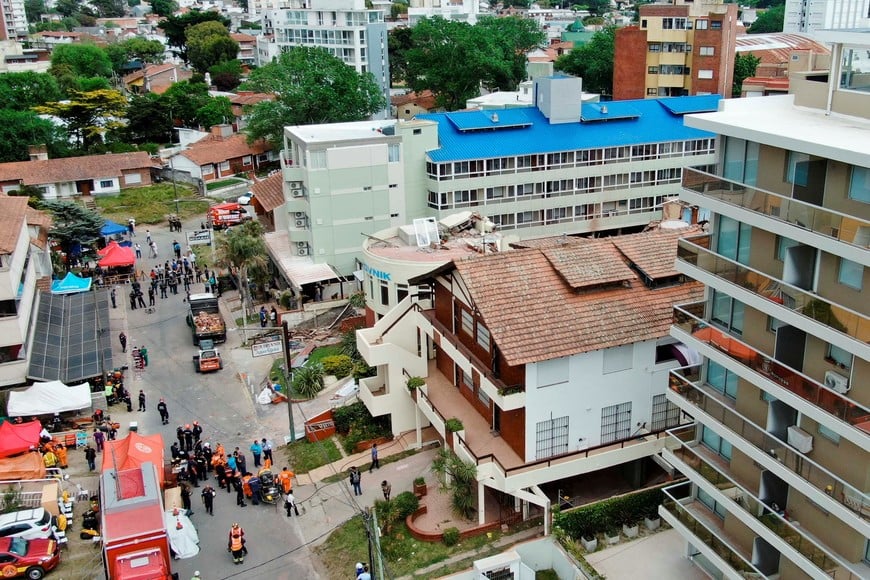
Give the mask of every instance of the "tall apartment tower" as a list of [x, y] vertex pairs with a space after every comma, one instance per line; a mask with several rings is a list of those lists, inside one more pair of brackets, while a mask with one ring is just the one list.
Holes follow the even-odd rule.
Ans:
[[613, 80], [613, 99], [618, 100], [690, 95], [718, 94], [729, 97], [733, 78], [733, 64], [737, 26], [737, 5], [715, 2], [695, 2], [684, 0], [676, 0], [672, 3], [642, 5], [639, 9], [639, 24], [622, 28], [616, 31]]
[[687, 116], [686, 125], [717, 134], [717, 172], [684, 171], [681, 200], [711, 210], [708, 234], [679, 241], [676, 270], [706, 285], [704, 301], [675, 306], [671, 335], [699, 353], [701, 364], [672, 371], [668, 399], [697, 421], [694, 426], [671, 430], [664, 458], [687, 477], [689, 482], [669, 487], [659, 513], [687, 540], [687, 555], [716, 578], [870, 578], [870, 304], [864, 291], [870, 291], [870, 81], [856, 70], [870, 46], [866, 31], [826, 31], [815, 36], [832, 47], [832, 71], [793, 74], [790, 95], [723, 101], [718, 112]]
[[786, 0], [785, 16], [783, 26], [783, 33], [812, 33], [818, 30], [831, 29], [853, 29], [870, 27], [870, 0]]
[[23, 40], [27, 38], [28, 32], [28, 27], [24, 0], [0, 0], [0, 8], [2, 8], [2, 18], [0, 18], [0, 40]]

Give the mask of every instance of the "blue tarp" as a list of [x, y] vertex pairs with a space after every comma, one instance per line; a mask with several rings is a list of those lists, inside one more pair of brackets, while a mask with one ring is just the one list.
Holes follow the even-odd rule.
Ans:
[[123, 226], [114, 222], [110, 220], [105, 220], [104, 225], [101, 229], [101, 235], [106, 236], [113, 236], [113, 235], [126, 233], [128, 230], [128, 226]]
[[61, 280], [53, 280], [51, 286], [51, 292], [54, 294], [69, 294], [83, 292], [90, 290], [92, 282], [92, 278], [82, 278], [70, 272]]

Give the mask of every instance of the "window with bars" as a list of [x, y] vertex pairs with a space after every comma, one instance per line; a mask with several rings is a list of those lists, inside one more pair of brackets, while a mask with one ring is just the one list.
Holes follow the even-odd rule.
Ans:
[[653, 432], [673, 427], [678, 426], [680, 422], [680, 408], [668, 401], [665, 394], [661, 394], [653, 396], [651, 428]]
[[565, 416], [542, 421], [537, 423], [536, 436], [536, 459], [541, 459], [568, 452], [569, 417]]
[[483, 575], [490, 580], [512, 580], [516, 577], [509, 567], [500, 569], [488, 571]]
[[602, 409], [601, 420], [601, 444], [606, 444], [625, 439], [630, 435], [632, 402], [626, 402], [620, 404], [609, 406]]

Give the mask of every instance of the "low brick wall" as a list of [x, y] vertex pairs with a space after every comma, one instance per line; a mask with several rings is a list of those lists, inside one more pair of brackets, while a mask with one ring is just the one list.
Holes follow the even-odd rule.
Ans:
[[366, 317], [363, 315], [360, 316], [350, 317], [343, 320], [340, 324], [340, 330], [342, 333], [359, 328], [366, 327]]
[[374, 445], [380, 445], [380, 446], [393, 440], [394, 439], [391, 435], [390, 437], [382, 437], [375, 439], [363, 441], [357, 443], [354, 450], [356, 453], [364, 451], [370, 449]]
[[[433, 542], [441, 542], [443, 539], [443, 532], [435, 532], [423, 530], [416, 527], [414, 523], [417, 518], [427, 513], [427, 508], [425, 504], [419, 507], [414, 513], [406, 517], [406, 525], [411, 535], [416, 539], [420, 541]], [[460, 531], [460, 538], [465, 539], [477, 536], [494, 531], [499, 531], [504, 522], [496, 521], [472, 528]]]

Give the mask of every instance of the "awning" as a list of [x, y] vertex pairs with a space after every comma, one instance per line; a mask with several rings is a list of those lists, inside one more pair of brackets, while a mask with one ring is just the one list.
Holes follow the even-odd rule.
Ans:
[[288, 232], [272, 232], [264, 235], [264, 240], [269, 254], [287, 281], [297, 290], [301, 290], [304, 285], [341, 278], [327, 263], [316, 263], [309, 257], [301, 257], [297, 255], [295, 243], [290, 242]]
[[43, 383], [37, 383], [22, 391], [10, 391], [6, 410], [9, 416], [31, 416], [79, 410], [92, 407], [90, 386], [87, 382], [76, 386], [68, 386], [60, 381], [52, 381]]
[[106, 237], [126, 233], [129, 227], [121, 225], [110, 220], [105, 220], [103, 226], [100, 231], [101, 235]]
[[54, 280], [51, 284], [51, 292], [54, 294], [70, 294], [89, 291], [92, 284], [92, 279], [80, 277], [69, 271], [66, 276], [61, 280]]

